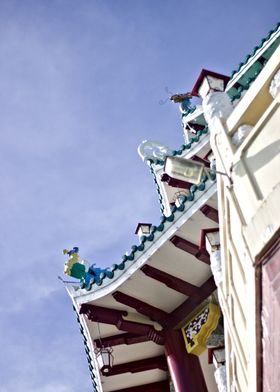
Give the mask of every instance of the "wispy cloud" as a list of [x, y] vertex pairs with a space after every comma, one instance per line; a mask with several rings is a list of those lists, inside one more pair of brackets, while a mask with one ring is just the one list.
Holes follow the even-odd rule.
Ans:
[[[250, 33], [249, 47], [256, 44], [255, 37], [270, 29], [276, 14], [277, 1], [270, 1], [270, 7], [250, 1], [242, 6], [239, 23], [227, 29], [228, 17], [207, 30], [205, 37], [198, 36], [216, 17], [216, 6], [224, 7], [223, 3], [201, 7], [178, 0], [176, 7], [168, 1], [152, 1], [130, 2], [126, 0], [81, 2], [57, 0], [47, 2], [10, 0], [0, 2], [0, 57], [1, 163], [0, 167], [1, 189], [0, 251], [1, 257], [1, 311], [0, 328], [2, 337], [0, 363], [1, 392], [65, 392], [90, 391], [91, 387], [82, 342], [69, 299], [57, 277], [63, 270], [64, 257], [61, 252], [64, 247], [80, 246], [82, 257], [105, 266], [120, 261], [122, 255], [138, 239], [133, 235], [137, 221], [158, 222], [159, 207], [153, 181], [136, 152], [137, 145], [145, 138], [159, 139], [175, 148], [183, 142], [180, 118], [174, 105], [158, 105], [166, 85], [171, 91], [180, 92], [191, 86], [200, 68], [219, 64], [217, 72], [239, 62], [238, 52], [246, 54], [245, 35]], [[235, 14], [239, 8], [235, 1], [227, 10], [228, 15]], [[253, 22], [248, 28], [248, 14]], [[236, 50], [231, 50], [235, 42]]]

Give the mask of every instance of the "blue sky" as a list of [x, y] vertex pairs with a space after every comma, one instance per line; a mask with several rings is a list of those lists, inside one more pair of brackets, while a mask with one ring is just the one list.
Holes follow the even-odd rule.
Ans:
[[278, 21], [280, 5], [278, 0], [258, 1], [231, 1], [103, 0], [80, 1], [68, 0], [22, 1], [0, 0], [0, 38], [1, 176], [2, 183], [0, 196], [1, 208], [1, 320], [0, 392], [64, 392], [91, 391], [91, 383], [78, 326], [69, 298], [57, 276], [62, 275], [64, 260], [61, 249], [79, 245], [81, 256], [101, 266], [108, 266], [121, 260], [121, 256], [137, 241], [133, 231], [139, 221], [157, 223], [160, 215], [156, 192], [148, 168], [137, 155], [137, 146], [144, 139], [159, 140], [173, 148], [178, 147], [183, 141], [178, 108], [171, 103], [159, 104], [167, 98], [166, 87], [171, 93], [185, 92], [191, 89], [202, 67], [228, 75]]

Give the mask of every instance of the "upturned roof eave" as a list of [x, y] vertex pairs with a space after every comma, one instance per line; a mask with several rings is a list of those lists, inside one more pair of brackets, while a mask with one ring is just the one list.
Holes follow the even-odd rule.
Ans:
[[138, 270], [145, 264], [151, 255], [172, 236], [176, 233], [179, 228], [197, 211], [206, 203], [208, 199], [216, 193], [216, 182], [208, 181], [206, 182], [204, 191], [197, 191], [194, 200], [186, 203], [184, 211], [175, 211], [172, 215], [174, 216], [172, 221], [166, 221], [164, 229], [155, 233], [153, 241], [146, 241], [145, 249], [137, 254], [135, 258], [132, 262], [128, 261], [124, 269], [115, 271], [114, 277], [111, 279], [105, 279], [101, 286], [95, 286], [89, 291], [82, 289], [75, 290], [75, 289], [69, 287], [68, 292], [76, 306], [96, 300], [105, 296], [111, 293], [119, 287]]
[[101, 380], [99, 371], [97, 370], [98, 368], [96, 360], [93, 346], [91, 338], [84, 316], [79, 314], [78, 305], [77, 307], [76, 301], [72, 298], [73, 308], [76, 315], [77, 321], [79, 325], [81, 334], [83, 338], [83, 341], [89, 369], [90, 375], [92, 381], [93, 391], [96, 392], [102, 392]]

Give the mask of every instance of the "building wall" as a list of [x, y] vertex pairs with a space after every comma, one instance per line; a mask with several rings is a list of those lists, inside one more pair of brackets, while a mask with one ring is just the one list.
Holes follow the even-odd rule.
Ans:
[[[228, 174], [232, 179], [232, 185], [225, 175], [218, 179], [219, 210], [223, 273], [223, 281], [219, 288], [219, 299], [224, 314], [227, 363], [228, 391], [250, 392], [261, 390], [262, 369], [259, 365], [260, 337], [259, 323], [260, 319], [259, 303], [261, 294], [257, 282], [256, 265], [258, 261], [279, 235], [280, 212], [279, 208], [280, 192], [279, 170], [280, 166], [280, 92], [274, 99], [268, 91], [274, 75], [280, 68], [280, 48], [278, 48], [258, 77], [227, 119], [216, 118], [210, 125], [211, 143], [217, 162], [217, 169]], [[275, 363], [279, 364], [279, 347], [273, 343], [276, 338], [269, 334], [276, 330], [279, 318], [279, 305], [274, 286], [279, 284], [279, 278], [273, 282], [271, 272], [280, 267], [274, 259], [263, 267], [262, 289], [264, 298], [263, 319], [263, 338], [264, 359], [273, 356]], [[264, 391], [276, 391], [279, 386], [279, 365], [271, 371], [268, 360], [263, 362]], [[232, 137], [240, 126], [245, 124], [253, 127], [242, 143], [237, 148], [232, 142]], [[269, 389], [270, 385], [274, 385], [274, 389]]]
[[279, 309], [280, 305], [280, 250], [278, 244], [278, 249], [268, 260], [262, 267], [262, 336], [263, 358], [263, 391], [268, 392], [276, 392], [279, 390], [280, 380], [280, 333], [279, 329], [280, 319]]

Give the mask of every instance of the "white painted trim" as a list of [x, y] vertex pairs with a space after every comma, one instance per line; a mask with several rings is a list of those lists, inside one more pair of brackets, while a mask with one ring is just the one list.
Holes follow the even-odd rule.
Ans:
[[[200, 136], [200, 138], [199, 142], [194, 142], [194, 144], [193, 146], [190, 150], [186, 150], [186, 153], [183, 153], [181, 156], [187, 159], [188, 159], [197, 154], [210, 140], [210, 131], [209, 129], [207, 133]], [[209, 148], [210, 150], [210, 145]]]
[[[72, 302], [77, 314], [79, 318], [80, 323], [82, 326], [84, 330], [84, 334], [87, 339], [87, 344], [90, 351], [92, 365], [94, 369], [93, 371], [99, 392], [102, 392], [103, 390], [101, 382], [100, 371], [99, 373], [98, 365], [96, 360], [96, 356], [94, 350], [93, 342], [87, 325], [85, 320], [85, 316], [79, 314], [79, 306], [74, 298], [72, 296]], [[70, 295], [68, 288], [67, 290]]]

